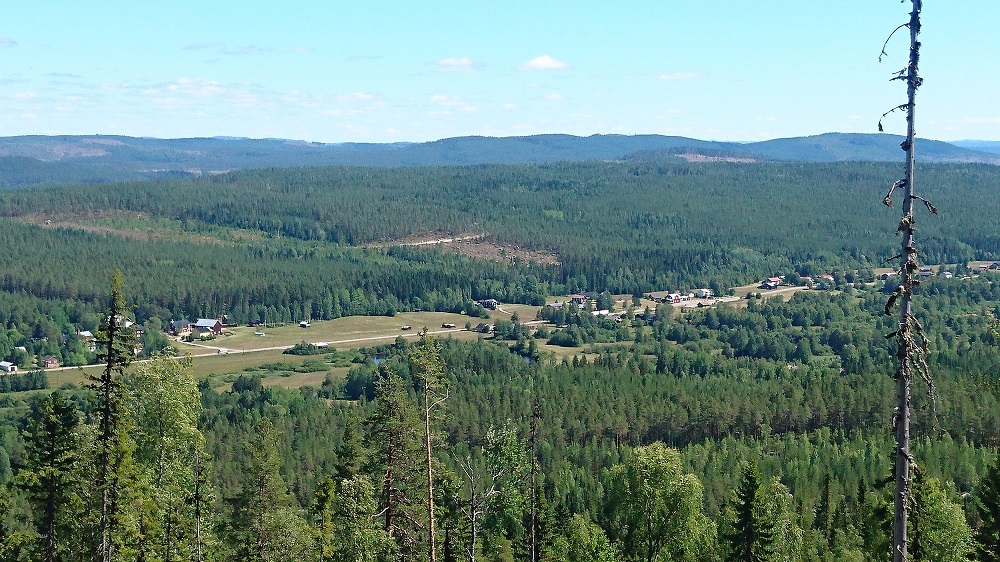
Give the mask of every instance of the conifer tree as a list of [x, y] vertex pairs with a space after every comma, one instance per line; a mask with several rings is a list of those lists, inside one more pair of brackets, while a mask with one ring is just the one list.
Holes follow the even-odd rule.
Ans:
[[420, 343], [410, 357], [411, 370], [415, 378], [419, 380], [422, 386], [422, 413], [424, 425], [424, 438], [426, 469], [426, 501], [428, 521], [429, 556], [430, 562], [437, 562], [434, 500], [433, 441], [436, 441], [431, 422], [432, 411], [443, 403], [448, 397], [447, 379], [444, 370], [444, 363], [437, 343], [428, 336], [425, 328], [422, 334]]
[[0, 562], [15, 562], [21, 559], [21, 552], [25, 550], [30, 540], [30, 536], [27, 531], [14, 527], [10, 519], [13, 511], [11, 492], [6, 485], [0, 483]]
[[982, 524], [976, 531], [977, 559], [984, 562], [989, 561], [1000, 560], [1000, 460], [997, 460], [990, 466], [986, 475], [981, 479], [974, 495], [975, 501], [974, 505]]
[[359, 417], [353, 412], [348, 412], [344, 420], [344, 431], [341, 445], [337, 451], [337, 461], [335, 467], [337, 477], [341, 479], [351, 478], [359, 474], [368, 461], [368, 454], [364, 442], [364, 434]]
[[99, 561], [112, 562], [115, 546], [112, 535], [119, 522], [119, 498], [120, 494], [118, 469], [130, 466], [128, 438], [123, 429], [122, 396], [120, 378], [134, 357], [135, 334], [126, 315], [128, 311], [123, 293], [124, 281], [120, 270], [116, 270], [112, 276], [108, 312], [101, 325], [96, 338], [98, 360], [105, 365], [100, 375], [90, 379], [97, 394], [97, 418], [95, 491], [100, 496], [96, 549]]
[[75, 405], [65, 400], [60, 392], [54, 392], [36, 400], [32, 405], [23, 434], [24, 444], [24, 468], [18, 473], [19, 485], [26, 490], [33, 509], [36, 529], [42, 541], [41, 547], [36, 550], [39, 559], [52, 562], [58, 559], [63, 542], [70, 540], [65, 529], [68, 517], [66, 507], [78, 478], [79, 455], [77, 451], [78, 441], [75, 432], [79, 420]]
[[735, 511], [731, 529], [721, 535], [729, 543], [729, 551], [726, 558], [727, 562], [767, 562], [775, 548], [775, 523], [770, 519], [763, 503], [763, 494], [761, 481], [756, 461], [750, 461], [744, 466], [739, 487], [736, 492]]
[[317, 526], [317, 539], [321, 562], [381, 562], [390, 560], [393, 553], [392, 542], [385, 530], [380, 527], [376, 517], [377, 503], [374, 486], [367, 475], [357, 475], [336, 482], [331, 478], [324, 479], [317, 491], [313, 511]]
[[230, 537], [238, 560], [261, 562], [292, 562], [307, 558], [312, 554], [314, 542], [309, 537], [307, 522], [299, 515], [295, 500], [289, 493], [280, 473], [280, 461], [277, 448], [278, 435], [271, 420], [265, 419], [256, 424], [251, 440], [246, 446], [247, 478], [240, 494], [235, 500], [230, 529]]
[[395, 544], [401, 557], [405, 559], [419, 559], [418, 534], [421, 527], [421, 512], [413, 503], [423, 496], [423, 483], [420, 477], [421, 435], [419, 415], [401, 378], [382, 364], [379, 368], [376, 381], [376, 399], [371, 420], [370, 445], [372, 469], [380, 478], [379, 510], [377, 514], [385, 531]]

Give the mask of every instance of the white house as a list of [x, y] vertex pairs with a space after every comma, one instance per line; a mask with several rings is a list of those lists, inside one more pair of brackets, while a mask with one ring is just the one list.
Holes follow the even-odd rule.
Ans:
[[0, 361], [0, 371], [8, 373], [17, 373], [17, 366], [11, 362], [5, 361]]

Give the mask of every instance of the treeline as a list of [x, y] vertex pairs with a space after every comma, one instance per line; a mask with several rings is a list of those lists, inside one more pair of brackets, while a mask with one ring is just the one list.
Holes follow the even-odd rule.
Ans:
[[[867, 276], [893, 249], [891, 218], [870, 201], [872, 186], [887, 183], [896, 171], [884, 164], [691, 164], [653, 161], [395, 169], [323, 168], [241, 171], [210, 178], [100, 186], [63, 186], [0, 192], [0, 214], [10, 217], [0, 229], [0, 242], [10, 257], [0, 277], [0, 358], [29, 368], [37, 358], [52, 354], [66, 366], [91, 363], [95, 355], [76, 332], [96, 330], [103, 290], [100, 280], [116, 267], [124, 271], [137, 302], [136, 321], [161, 326], [173, 319], [228, 316], [233, 322], [284, 322], [424, 310], [481, 313], [477, 300], [541, 304], [548, 295], [590, 290], [641, 295], [644, 291], [705, 286], [722, 295], [730, 286], [781, 273], [792, 276], [831, 273], [844, 280], [858, 267]], [[1000, 232], [988, 211], [1000, 174], [991, 167], [938, 165], [925, 168], [935, 203], [949, 212], [927, 224], [920, 249], [925, 262], [955, 262], [1000, 256]], [[366, 248], [350, 246], [432, 233], [483, 232], [487, 241], [552, 252], [560, 264], [543, 266], [515, 259], [502, 263], [468, 259], [438, 250], [413, 247]], [[29, 215], [35, 220], [46, 217], [109, 221], [112, 234], [28, 226], [18, 221]], [[622, 340], [627, 332], [608, 326], [599, 330], [575, 323], [556, 337], [563, 345]], [[736, 332], [726, 345], [769, 357], [804, 355], [808, 349], [776, 350], [777, 341], [744, 341]]]
[[[876, 163], [798, 164], [691, 164], [653, 160], [649, 162], [602, 162], [395, 169], [351, 168], [347, 167], [247, 170], [195, 180], [120, 184], [114, 187], [66, 186], [13, 191], [0, 194], [4, 215], [87, 213], [119, 211], [172, 220], [192, 233], [222, 226], [263, 232], [269, 235], [349, 245], [391, 241], [431, 233], [486, 232], [494, 242], [552, 252], [561, 260], [556, 281], [572, 291], [595, 290], [629, 293], [683, 286], [707, 286], [714, 278], [722, 287], [743, 284], [797, 266], [824, 271], [876, 266], [894, 253], [893, 218], [879, 206], [881, 186], [889, 185], [897, 172], [893, 165]], [[947, 211], [924, 227], [921, 250], [926, 263], [951, 263], [1000, 258], [1000, 232], [989, 212], [992, 194], [1000, 183], [996, 167], [972, 165], [929, 165], [921, 170], [936, 206]]]
[[43, 389], [48, 387], [47, 375], [42, 371], [32, 371], [27, 373], [0, 374], [0, 393], [20, 392], [25, 391]]
[[455, 255], [398, 248], [384, 250], [340, 247], [291, 239], [249, 241], [241, 245], [160, 240], [137, 240], [64, 229], [55, 230], [8, 222], [0, 230], [0, 242], [11, 258], [0, 278], [0, 358], [30, 369], [35, 358], [52, 354], [64, 365], [92, 364], [96, 356], [79, 331], [96, 332], [105, 299], [101, 281], [109, 270], [121, 269], [129, 280], [129, 292], [141, 304], [134, 309], [135, 320], [148, 328], [144, 349], [157, 350], [166, 344], [154, 337], [170, 320], [228, 316], [231, 322], [288, 323], [306, 319], [325, 320], [354, 315], [389, 315], [414, 310], [482, 313], [478, 299], [495, 298], [503, 301], [542, 304], [546, 295], [566, 289], [545, 280], [554, 276], [547, 269], [529, 264], [516, 265], [477, 261]]

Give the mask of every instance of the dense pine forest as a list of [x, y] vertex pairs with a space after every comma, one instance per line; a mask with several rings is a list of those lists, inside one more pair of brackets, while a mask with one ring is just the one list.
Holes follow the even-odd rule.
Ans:
[[[0, 193], [0, 242], [10, 257], [0, 278], [0, 359], [26, 368], [48, 354], [68, 365], [99, 364], [105, 369], [87, 385], [49, 389], [36, 373], [0, 376], [0, 560], [228, 560], [863, 561], [890, 560], [893, 457], [894, 319], [884, 312], [895, 283], [872, 273], [895, 253], [895, 215], [879, 205], [896, 167], [882, 164], [686, 164], [652, 157], [628, 161], [403, 169], [321, 168], [244, 171], [193, 180], [17, 189]], [[914, 455], [918, 468], [911, 522], [914, 560], [996, 560], [1000, 550], [1000, 323], [1000, 274], [969, 271], [967, 261], [1000, 259], [1000, 226], [994, 218], [1000, 171], [987, 165], [925, 165], [921, 180], [942, 214], [920, 224], [923, 262], [954, 265], [955, 278], [924, 279], [914, 304], [928, 341], [934, 388], [914, 393]], [[154, 329], [177, 317], [226, 317], [233, 323], [317, 320], [424, 310], [483, 315], [482, 298], [541, 306], [558, 294], [595, 292], [584, 308], [543, 306], [538, 317], [497, 321], [494, 334], [470, 341], [424, 337], [359, 350], [346, 377], [299, 389], [266, 386], [251, 368], [222, 390], [195, 378], [190, 359], [167, 358]], [[710, 286], [717, 294], [773, 276], [814, 276], [834, 276], [832, 289], [683, 309], [635, 306], [645, 292]], [[460, 255], [439, 246], [399, 246], [399, 242], [468, 234], [512, 253], [501, 262]], [[616, 321], [591, 312], [615, 304], [609, 293], [635, 296]], [[561, 357], [539, 349], [544, 342], [575, 349]], [[309, 361], [339, 362], [337, 350], [326, 350]], [[154, 361], [131, 365], [138, 344]], [[546, 254], [551, 260], [524, 259], [515, 249]], [[145, 325], [141, 343], [132, 328]]]

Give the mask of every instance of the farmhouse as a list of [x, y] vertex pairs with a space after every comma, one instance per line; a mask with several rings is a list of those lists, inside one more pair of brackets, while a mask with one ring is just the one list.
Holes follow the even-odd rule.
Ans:
[[712, 290], [707, 288], [700, 288], [696, 289], [694, 293], [697, 298], [712, 298], [713, 294]]
[[759, 285], [759, 288], [764, 289], [776, 289], [780, 285], [784, 277], [778, 276], [776, 277], [771, 277], [764, 281]]
[[647, 297], [656, 302], [665, 302], [667, 298], [671, 291], [654, 291], [646, 294]]
[[178, 336], [191, 332], [191, 322], [184, 319], [178, 320], [171, 320], [168, 325], [168, 331], [173, 335]]
[[209, 319], [199, 318], [193, 325], [193, 331], [199, 334], [205, 334], [210, 332], [214, 334], [219, 334], [222, 330], [222, 323], [216, 319]]
[[17, 366], [11, 362], [5, 361], [0, 361], [0, 371], [8, 373], [17, 373]]
[[80, 340], [86, 344], [89, 351], [92, 352], [96, 351], [97, 347], [96, 337], [90, 331], [86, 330], [81, 330], [77, 329], [77, 334]]
[[59, 359], [51, 355], [46, 355], [42, 360], [42, 367], [48, 369], [52, 368], [56, 368], [60, 366], [60, 362]]
[[499, 306], [499, 302], [495, 299], [484, 299], [477, 302], [485, 308], [490, 309], [495, 309]]

